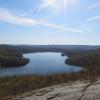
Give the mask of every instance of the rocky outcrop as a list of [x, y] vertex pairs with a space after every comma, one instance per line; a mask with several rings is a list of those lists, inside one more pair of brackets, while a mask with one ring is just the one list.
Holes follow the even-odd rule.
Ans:
[[62, 85], [57, 85], [41, 89], [29, 92], [22, 95], [18, 97], [16, 97], [12, 99], [9, 98], [9, 100], [100, 100], [100, 81], [94, 82], [96, 83], [91, 84], [87, 82], [81, 82], [77, 81], [77, 82], [70, 83], [60, 84]]

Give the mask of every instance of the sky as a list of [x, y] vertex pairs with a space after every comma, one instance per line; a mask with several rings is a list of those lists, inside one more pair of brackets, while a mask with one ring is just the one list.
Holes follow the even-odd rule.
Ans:
[[0, 0], [0, 44], [29, 44], [33, 45], [37, 44], [42, 45], [52, 44], [57, 45], [55, 44], [78, 45], [100, 45], [100, 0]]

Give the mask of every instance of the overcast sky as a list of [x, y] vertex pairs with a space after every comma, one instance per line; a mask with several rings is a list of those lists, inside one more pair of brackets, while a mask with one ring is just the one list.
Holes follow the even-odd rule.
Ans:
[[82, 44], [99, 45], [100, 43], [100, 0], [0, 0], [0, 44], [26, 44], [75, 44]]

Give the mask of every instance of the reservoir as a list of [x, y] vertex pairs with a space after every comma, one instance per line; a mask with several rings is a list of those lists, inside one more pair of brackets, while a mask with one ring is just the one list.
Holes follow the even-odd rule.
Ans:
[[67, 64], [65, 64], [65, 59], [68, 57], [64, 56], [61, 56], [61, 53], [49, 53], [51, 52], [47, 53], [43, 52], [41, 53], [34, 53], [24, 54], [25, 59], [26, 58], [29, 58], [30, 60], [30, 62], [26, 65], [20, 67], [16, 67], [6, 68], [0, 69], [0, 76], [10, 76], [17, 75], [15, 76], [22, 75], [32, 75], [30, 74], [40, 75], [53, 74], [60, 73], [64, 73], [77, 72], [81, 70], [81, 68], [76, 66], [72, 66]]

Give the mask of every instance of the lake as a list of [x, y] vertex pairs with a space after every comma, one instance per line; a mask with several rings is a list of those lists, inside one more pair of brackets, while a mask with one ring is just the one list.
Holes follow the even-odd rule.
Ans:
[[63, 73], [67, 73], [65, 72], [69, 73], [73, 71], [74, 72], [80, 71], [81, 69], [80, 67], [68, 65], [69, 64], [65, 64], [65, 59], [68, 57], [62, 56], [61, 57], [61, 53], [31, 53], [27, 54], [24, 54], [25, 59], [26, 58], [29, 58], [30, 60], [30, 62], [26, 65], [21, 67], [17, 67], [7, 68], [0, 69], [0, 76], [9, 76], [18, 75], [16, 76], [21, 75], [28, 75], [32, 74], [41, 75], [50, 74]]

